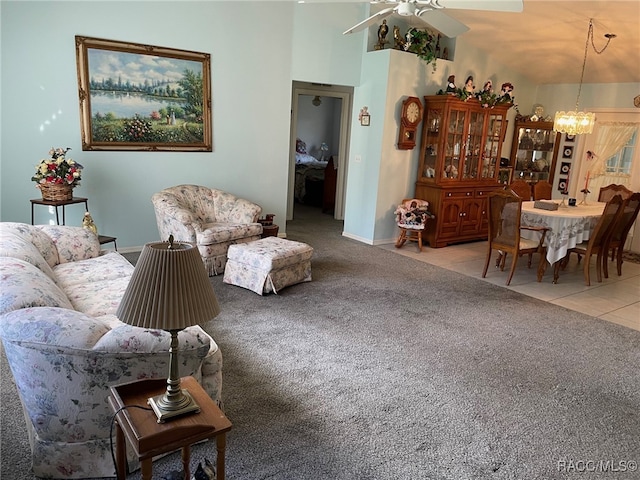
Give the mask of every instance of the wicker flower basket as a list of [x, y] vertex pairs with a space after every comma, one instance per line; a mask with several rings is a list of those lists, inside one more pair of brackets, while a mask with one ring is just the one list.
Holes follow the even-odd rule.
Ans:
[[52, 201], [62, 201], [71, 200], [73, 197], [73, 186], [66, 184], [44, 183], [39, 185], [42, 195], [43, 200]]

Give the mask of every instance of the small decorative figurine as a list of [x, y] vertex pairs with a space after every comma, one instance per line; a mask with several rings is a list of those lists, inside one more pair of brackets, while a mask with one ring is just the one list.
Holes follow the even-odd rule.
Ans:
[[384, 45], [387, 43], [386, 38], [389, 28], [388, 28], [386, 19], [383, 19], [382, 24], [379, 26], [378, 31], [378, 42], [375, 47], [376, 50], [380, 50], [384, 49]]
[[465, 82], [465, 86], [464, 88], [465, 92], [470, 95], [473, 94], [475, 87], [473, 84], [473, 76], [468, 76]]
[[493, 92], [492, 82], [491, 80], [487, 80], [484, 85], [482, 90], [481, 93], [490, 94]]
[[394, 48], [396, 49], [405, 50], [406, 41], [405, 40], [401, 34], [399, 29], [398, 26], [394, 25], [393, 29], [394, 41]]
[[455, 75], [450, 75], [447, 80], [447, 84], [446, 93], [451, 95], [455, 95], [456, 93], [455, 79]]
[[501, 95], [504, 99], [508, 100], [512, 100], [513, 98], [512, 92], [514, 88], [512, 84], [507, 82], [502, 84], [501, 89]]
[[89, 212], [85, 212], [82, 223], [83, 228], [93, 232], [93, 233], [97, 235], [98, 234], [97, 227], [94, 222]]

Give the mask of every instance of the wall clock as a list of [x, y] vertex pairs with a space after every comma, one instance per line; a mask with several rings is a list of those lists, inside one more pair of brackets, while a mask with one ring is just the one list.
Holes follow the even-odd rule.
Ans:
[[419, 123], [422, 119], [422, 104], [419, 98], [415, 97], [408, 97], [403, 102], [400, 117], [400, 123], [397, 147], [398, 149], [409, 150], [414, 148], [416, 144], [416, 134]]
[[636, 95], [638, 96], [634, 97], [634, 106], [640, 108], [640, 95]]

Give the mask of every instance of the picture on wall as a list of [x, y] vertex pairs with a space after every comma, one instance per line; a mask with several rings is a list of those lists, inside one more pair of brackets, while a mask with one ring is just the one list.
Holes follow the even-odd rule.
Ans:
[[82, 150], [171, 151], [212, 151], [210, 54], [118, 41], [76, 36], [76, 54], [81, 122]]
[[562, 162], [561, 164], [560, 173], [563, 174], [568, 175], [570, 171], [571, 163], [567, 162]]
[[573, 152], [573, 146], [565, 146], [563, 150], [563, 158], [572, 158]]
[[562, 192], [565, 195], [568, 190], [568, 178], [563, 177], [559, 177], [558, 187], [558, 191]]

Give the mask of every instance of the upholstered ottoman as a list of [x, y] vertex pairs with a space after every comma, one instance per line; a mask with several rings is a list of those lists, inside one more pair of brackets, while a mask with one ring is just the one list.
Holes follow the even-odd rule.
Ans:
[[306, 244], [277, 237], [267, 237], [253, 242], [230, 245], [227, 254], [227, 260], [223, 280], [226, 283], [249, 289], [261, 295], [272, 292], [276, 293], [282, 288], [301, 282], [311, 281], [311, 259], [313, 252], [313, 248]]

